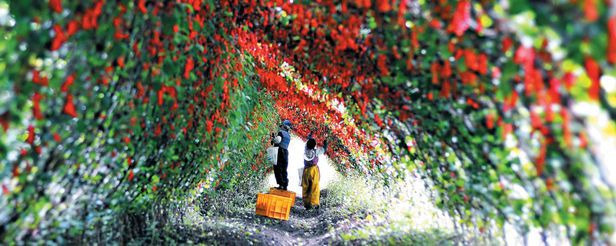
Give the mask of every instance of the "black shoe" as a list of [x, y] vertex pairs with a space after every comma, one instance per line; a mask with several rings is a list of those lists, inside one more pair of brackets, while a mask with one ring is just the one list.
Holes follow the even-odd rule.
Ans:
[[279, 189], [285, 190], [286, 192], [287, 188], [288, 187], [282, 187]]

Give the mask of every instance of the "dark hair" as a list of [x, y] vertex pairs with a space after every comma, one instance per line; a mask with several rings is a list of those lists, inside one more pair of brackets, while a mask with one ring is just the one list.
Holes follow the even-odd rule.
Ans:
[[282, 128], [286, 131], [290, 131], [291, 129], [292, 128], [288, 125], [282, 125]]
[[308, 138], [307, 145], [307, 149], [314, 149], [316, 146], [316, 140], [312, 138], [310, 138], [309, 140]]

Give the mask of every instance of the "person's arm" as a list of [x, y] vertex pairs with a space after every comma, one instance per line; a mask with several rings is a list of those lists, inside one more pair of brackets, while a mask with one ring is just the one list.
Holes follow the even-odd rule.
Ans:
[[326, 138], [323, 142], [323, 151], [326, 152], [327, 151], [328, 143], [327, 139]]
[[318, 148], [317, 151], [317, 155], [325, 154], [328, 146], [328, 144], [327, 140], [324, 140], [323, 145], [323, 147], [322, 148]]
[[277, 138], [280, 137], [280, 140], [282, 140], [277, 143], [274, 144], [276, 145], [274, 146], [279, 147], [282, 141], [283, 137], [283, 135], [281, 131], [278, 131], [278, 134], [273, 138]]

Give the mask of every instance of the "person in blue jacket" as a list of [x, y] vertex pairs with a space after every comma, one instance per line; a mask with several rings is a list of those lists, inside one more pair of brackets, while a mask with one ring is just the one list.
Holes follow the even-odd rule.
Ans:
[[281, 137], [281, 141], [278, 145], [278, 150], [277, 163], [274, 167], [274, 172], [277, 184], [280, 185], [276, 188], [286, 190], [288, 185], [288, 176], [287, 172], [288, 164], [288, 148], [290, 141], [290, 136], [289, 132], [292, 126], [291, 122], [288, 120], [284, 120], [279, 131], [277, 135]]

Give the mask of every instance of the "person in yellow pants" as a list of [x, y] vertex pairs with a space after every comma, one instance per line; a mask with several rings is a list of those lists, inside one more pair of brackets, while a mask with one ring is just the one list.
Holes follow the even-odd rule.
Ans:
[[320, 176], [320, 171], [318, 165], [318, 155], [325, 153], [327, 146], [327, 141], [325, 140], [323, 144], [324, 148], [316, 148], [316, 140], [311, 137], [310, 135], [306, 145], [304, 156], [304, 169], [302, 177], [302, 194], [304, 206], [307, 210], [314, 208], [318, 208], [320, 204], [320, 190], [319, 186]]

